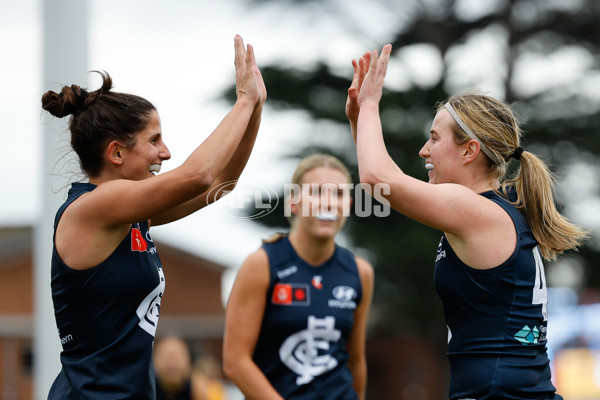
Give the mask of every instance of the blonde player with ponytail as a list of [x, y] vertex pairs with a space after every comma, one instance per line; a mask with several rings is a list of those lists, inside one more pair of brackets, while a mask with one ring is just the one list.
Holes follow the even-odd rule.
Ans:
[[[380, 54], [376, 51], [367, 53], [357, 61], [353, 59], [354, 75], [348, 94], [346, 110], [356, 142], [360, 179], [364, 184], [389, 184], [390, 194], [386, 197], [393, 209], [442, 233], [435, 258], [435, 286], [443, 306], [448, 327], [448, 355], [451, 370], [450, 399], [562, 399], [552, 384], [549, 362], [546, 350], [547, 318], [547, 294], [543, 260], [553, 260], [564, 251], [576, 249], [587, 236], [587, 230], [570, 222], [556, 210], [553, 197], [553, 178], [544, 162], [521, 147], [521, 128], [510, 107], [495, 98], [475, 92], [453, 97], [439, 105], [430, 130], [430, 137], [420, 151], [429, 179], [428, 184], [405, 174], [390, 157], [384, 143], [378, 106], [392, 46], [386, 44]], [[508, 162], [518, 163], [515, 177], [506, 177]]]

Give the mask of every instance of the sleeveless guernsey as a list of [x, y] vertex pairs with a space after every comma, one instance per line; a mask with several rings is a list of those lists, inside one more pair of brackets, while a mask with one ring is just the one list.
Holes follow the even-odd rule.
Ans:
[[320, 266], [314, 267], [304, 262], [296, 253], [286, 236], [277, 241], [262, 245], [269, 257], [270, 281], [262, 324], [253, 359], [277, 391], [287, 400], [314, 400], [318, 399], [339, 400], [353, 400], [358, 398], [352, 386], [352, 375], [347, 366], [348, 356], [346, 344], [353, 327], [354, 313], [362, 298], [362, 287], [353, 253], [337, 245], [333, 256]]
[[[133, 223], [131, 230], [110, 256], [97, 266], [86, 270], [74, 270], [65, 265], [54, 247], [52, 255], [51, 284], [56, 321], [62, 346], [61, 359], [62, 368], [50, 390], [48, 399], [155, 399], [155, 380], [152, 362], [152, 349], [161, 300], [165, 284], [160, 260], [148, 230], [148, 222]], [[75, 183], [69, 191], [67, 200], [58, 210], [54, 225], [55, 232], [59, 220], [65, 209], [82, 194], [94, 190], [95, 185], [87, 183]]]
[[448, 356], [451, 370], [450, 389], [450, 399], [561, 399], [551, 382], [550, 368], [546, 348], [547, 318], [547, 290], [542, 259], [538, 245], [524, 217], [516, 207], [494, 191], [489, 191], [481, 195], [501, 206], [511, 217], [517, 233], [517, 242], [515, 251], [504, 263], [492, 269], [480, 270], [469, 267], [458, 258], [443, 234], [437, 250], [434, 279], [437, 293], [442, 303], [448, 328]]

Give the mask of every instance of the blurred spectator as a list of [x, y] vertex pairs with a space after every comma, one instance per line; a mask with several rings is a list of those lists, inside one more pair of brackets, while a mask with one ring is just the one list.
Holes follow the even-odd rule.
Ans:
[[186, 343], [180, 338], [169, 336], [161, 339], [155, 344], [154, 353], [154, 365], [156, 377], [156, 400], [207, 400], [199, 384], [191, 380], [192, 370], [192, 363], [189, 349]]
[[226, 390], [222, 373], [222, 368], [219, 362], [213, 357], [206, 355], [199, 358], [195, 361], [192, 374], [194, 383], [199, 387], [205, 396], [204, 400], [227, 400]]

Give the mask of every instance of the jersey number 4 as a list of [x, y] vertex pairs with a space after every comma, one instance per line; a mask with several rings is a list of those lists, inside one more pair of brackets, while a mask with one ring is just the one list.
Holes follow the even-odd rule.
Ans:
[[533, 289], [532, 304], [542, 304], [542, 312], [544, 321], [547, 321], [548, 317], [547, 306], [548, 301], [546, 281], [543, 262], [540, 251], [538, 245], [533, 249], [533, 253], [535, 260], [535, 268], [536, 270], [535, 281]]

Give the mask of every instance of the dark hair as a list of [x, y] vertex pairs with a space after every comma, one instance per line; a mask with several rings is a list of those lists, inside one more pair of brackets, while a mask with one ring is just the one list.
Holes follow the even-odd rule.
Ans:
[[50, 90], [42, 95], [42, 108], [55, 116], [60, 118], [70, 115], [69, 128], [71, 135], [71, 146], [78, 156], [82, 170], [90, 177], [99, 176], [103, 165], [103, 153], [110, 142], [114, 140], [118, 141], [122, 146], [129, 147], [134, 145], [136, 141], [136, 134], [143, 130], [149, 122], [151, 113], [155, 108], [150, 102], [139, 96], [111, 91], [112, 87], [112, 80], [106, 71], [91, 71], [98, 73], [102, 79], [102, 84], [100, 88], [91, 92], [76, 85], [64, 86], [59, 94]]

